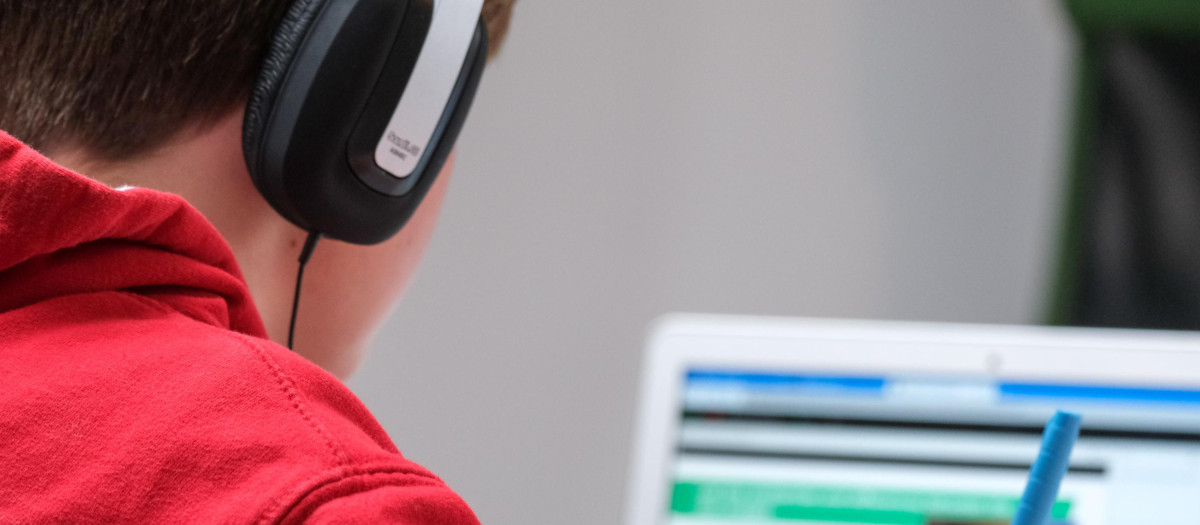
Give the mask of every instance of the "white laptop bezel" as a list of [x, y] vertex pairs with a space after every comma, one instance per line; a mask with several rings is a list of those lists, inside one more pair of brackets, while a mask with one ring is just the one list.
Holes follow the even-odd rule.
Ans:
[[[665, 514], [672, 454], [680, 421], [680, 398], [685, 371], [694, 368], [725, 368], [770, 371], [785, 370], [876, 376], [917, 375], [948, 375], [971, 377], [1189, 388], [1200, 388], [1200, 334], [1181, 332], [842, 320], [674, 314], [658, 320], [650, 333], [644, 362], [627, 499], [627, 525], [659, 525]], [[803, 352], [804, 345], [820, 343], [823, 353]]]

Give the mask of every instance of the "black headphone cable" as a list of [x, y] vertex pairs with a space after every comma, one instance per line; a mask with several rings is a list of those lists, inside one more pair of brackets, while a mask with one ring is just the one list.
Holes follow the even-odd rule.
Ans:
[[299, 304], [302, 281], [305, 268], [314, 251], [317, 244], [321, 236], [317, 231], [310, 231], [299, 257], [299, 264], [295, 289], [292, 309], [288, 333], [287, 344], [288, 348], [294, 350], [293, 342]]

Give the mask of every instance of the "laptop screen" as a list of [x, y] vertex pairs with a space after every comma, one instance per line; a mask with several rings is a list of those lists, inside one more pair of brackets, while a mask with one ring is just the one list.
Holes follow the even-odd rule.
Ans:
[[670, 468], [666, 524], [755, 524], [786, 523], [922, 525], [1006, 524], [1014, 513], [1044, 425], [1055, 409], [1068, 409], [1084, 415], [1084, 426], [1050, 523], [1091, 525], [1152, 523], [1159, 525], [1200, 523], [1200, 390], [1096, 384], [1058, 384], [974, 378], [923, 376], [872, 377], [803, 371], [789, 372], [705, 368], [686, 371], [680, 424]]

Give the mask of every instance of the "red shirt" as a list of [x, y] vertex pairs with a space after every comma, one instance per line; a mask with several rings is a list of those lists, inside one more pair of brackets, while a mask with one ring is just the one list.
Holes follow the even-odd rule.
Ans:
[[478, 524], [469, 507], [431, 472], [403, 458], [375, 419], [342, 382], [268, 338], [231, 251], [216, 230], [180, 197], [144, 189], [113, 190], [56, 165], [0, 131], [0, 523], [91, 522], [347, 523]]

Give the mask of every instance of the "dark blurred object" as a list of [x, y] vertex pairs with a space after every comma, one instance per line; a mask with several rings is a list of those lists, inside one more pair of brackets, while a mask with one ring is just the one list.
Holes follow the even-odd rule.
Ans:
[[1066, 228], [1059, 264], [1051, 323], [1065, 325], [1200, 330], [1200, 0], [1068, 0], [1065, 4], [1081, 40], [1072, 156], [1069, 178]]

